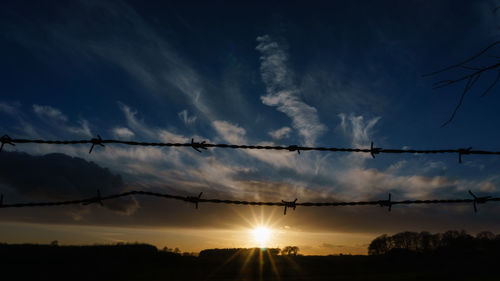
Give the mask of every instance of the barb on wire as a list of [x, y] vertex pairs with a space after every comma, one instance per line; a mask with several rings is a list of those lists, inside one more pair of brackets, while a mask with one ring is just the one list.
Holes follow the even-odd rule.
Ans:
[[287, 147], [288, 150], [292, 152], [295, 151], [297, 151], [298, 154], [300, 154], [300, 150], [298, 146], [296, 145], [291, 145]]
[[32, 143], [37, 144], [67, 145], [84, 144], [92, 144], [89, 153], [91, 153], [95, 145], [105, 146], [103, 144], [120, 144], [134, 146], [176, 147], [190, 147], [199, 152], [203, 149], [211, 148], [234, 149], [268, 150], [295, 151], [299, 153], [305, 151], [340, 152], [351, 153], [369, 153], [374, 159], [376, 154], [380, 154], [384, 153], [391, 154], [435, 154], [458, 153], [460, 161], [462, 155], [468, 154], [487, 155], [500, 155], [500, 151], [473, 150], [470, 148], [466, 149], [462, 148], [456, 149], [398, 149], [375, 147], [372, 141], [369, 148], [352, 148], [330, 147], [313, 147], [292, 145], [286, 146], [278, 146], [244, 145], [217, 143], [195, 142], [193, 138], [189, 143], [167, 143], [126, 141], [122, 140], [110, 139], [93, 138], [89, 140], [54, 140], [32, 139], [13, 139], [6, 135], [0, 139], [3, 144], [7, 143], [13, 145], [17, 143], [26, 144]]
[[470, 147], [466, 149], [459, 149], [458, 156], [459, 154], [459, 160], [458, 158], [460, 165], [462, 162], [462, 155], [466, 154], [465, 155], [471, 154], [470, 153], [470, 152], [472, 148], [473, 147]]
[[98, 145], [104, 147], [103, 141], [100, 135], [96, 135], [99, 137], [97, 138], [93, 138], [89, 141], [92, 143], [90, 150], [89, 149], [89, 154], [91, 153], [95, 145]]
[[370, 148], [370, 153], [373, 159], [374, 157], [375, 159], [375, 154], [379, 154], [382, 149], [380, 148], [374, 148], [374, 144], [372, 140]]
[[393, 202], [391, 200], [391, 193], [389, 193], [388, 196], [388, 200], [381, 200], [379, 201], [379, 205], [382, 207], [388, 207], [388, 211], [390, 212], [392, 208]]
[[474, 212], [477, 213], [477, 204], [483, 204], [493, 198], [491, 196], [477, 197], [476, 196], [471, 190], [468, 190], [469, 194], [474, 198], [473, 201]]
[[5, 144], [9, 144], [15, 146], [15, 144], [13, 143], [11, 138], [6, 134], [0, 138], [1, 145], [0, 148], [0, 152], [2, 151]]
[[393, 205], [428, 204], [450, 204], [473, 203], [475, 212], [477, 212], [477, 204], [485, 203], [489, 201], [496, 202], [500, 201], [500, 197], [493, 197], [489, 196], [481, 197], [477, 197], [471, 192], [468, 193], [474, 198], [462, 199], [441, 199], [419, 200], [392, 201], [390, 193], [387, 200], [363, 201], [359, 201], [341, 202], [337, 201], [333, 202], [305, 202], [297, 203], [297, 198], [293, 201], [270, 202], [217, 199], [216, 198], [208, 199], [201, 198], [202, 192], [197, 197], [191, 196], [183, 196], [145, 191], [127, 191], [129, 192], [120, 193], [102, 197], [99, 191], [97, 197], [75, 200], [47, 202], [34, 202], [24, 203], [4, 204], [0, 205], [1, 208], [40, 207], [56, 206], [82, 204], [86, 205], [97, 202], [101, 203], [106, 200], [110, 200], [122, 197], [138, 195], [150, 196], [177, 200], [194, 203], [197, 209], [199, 203], [229, 204], [259, 206], [275, 206], [284, 207], [284, 215], [286, 215], [287, 209], [291, 208], [295, 210], [296, 206], [310, 207], [314, 206], [318, 207], [335, 206], [357, 206], [378, 205], [384, 207], [389, 207], [390, 212]]
[[101, 195], [99, 188], [97, 191], [97, 196], [84, 201], [83, 205], [88, 205], [94, 203], [98, 203], [102, 206], [104, 206]]
[[204, 193], [202, 192], [201, 191], [197, 197], [191, 196], [186, 197], [185, 200], [185, 201], [190, 202], [195, 204], [195, 208], [198, 209], [198, 203], [200, 202], [202, 194]]
[[282, 201], [284, 208], [284, 214], [285, 216], [287, 212], [287, 208], [292, 208], [294, 211], [296, 208], [297, 203], [296, 203], [298, 199], [297, 198], [293, 201], [286, 201], [282, 200]]
[[204, 150], [208, 149], [206, 147], [205, 141], [199, 142], [194, 142], [194, 141], [193, 137], [191, 141], [191, 146], [192, 148], [200, 153], [203, 152], [199, 149], [204, 149]]

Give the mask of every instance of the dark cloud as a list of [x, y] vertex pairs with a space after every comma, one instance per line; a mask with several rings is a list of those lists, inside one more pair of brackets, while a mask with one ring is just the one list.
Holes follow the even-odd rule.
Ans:
[[[72, 157], [64, 154], [56, 153], [39, 156], [34, 156], [29, 154], [16, 152], [2, 152], [0, 155], [0, 183], [7, 186], [16, 191], [23, 199], [38, 200], [61, 200], [85, 198], [95, 196], [99, 189], [101, 193], [106, 194], [122, 192], [125, 186], [121, 176], [113, 174], [106, 168], [101, 167], [96, 164], [77, 157]], [[135, 211], [137, 207], [137, 202], [132, 198], [116, 200], [105, 204], [106, 207], [117, 212], [129, 214]]]

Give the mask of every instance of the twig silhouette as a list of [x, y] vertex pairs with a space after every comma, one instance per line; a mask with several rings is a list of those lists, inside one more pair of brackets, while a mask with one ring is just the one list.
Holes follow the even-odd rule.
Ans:
[[429, 73], [423, 75], [423, 77], [433, 76], [454, 69], [461, 68], [473, 71], [466, 75], [454, 79], [442, 80], [435, 83], [433, 89], [437, 89], [449, 86], [466, 80], [467, 82], [461, 95], [459, 101], [449, 119], [441, 125], [441, 128], [451, 123], [460, 107], [461, 107], [465, 96], [484, 73], [492, 71], [498, 71], [497, 76], [484, 92], [480, 95], [483, 97], [495, 86], [500, 78], [500, 62], [496, 62], [490, 65], [482, 67], [472, 67], [465, 64], [472, 62], [483, 55], [488, 51], [499, 44], [500, 44], [500, 41], [496, 41], [485, 48], [473, 56], [463, 61], [453, 65], [451, 65], [440, 70]]

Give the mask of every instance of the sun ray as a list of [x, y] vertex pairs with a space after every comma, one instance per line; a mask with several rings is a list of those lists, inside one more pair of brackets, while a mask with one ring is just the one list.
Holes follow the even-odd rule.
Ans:
[[240, 275], [242, 274], [250, 260], [253, 256], [254, 253], [256, 249], [254, 248], [252, 248], [246, 258], [240, 270]]
[[259, 249], [259, 280], [262, 281], [263, 279], [263, 272], [264, 264], [263, 253], [264, 249], [260, 248], [262, 249]]
[[[249, 225], [252, 225], [254, 222], [251, 221], [248, 217], [243, 215], [238, 209], [233, 207], [232, 210], [243, 220]], [[254, 207], [248, 206], [248, 207], [251, 211], [253, 208]]]
[[301, 266], [296, 262], [295, 261], [293, 257], [288, 256], [284, 256], [285, 260], [290, 264], [295, 271], [301, 278], [301, 279], [303, 278], [307, 279]]
[[280, 275], [277, 268], [276, 263], [273, 256], [270, 252], [271, 251], [266, 251], [266, 253], [268, 256], [269, 262], [270, 260], [271, 267], [277, 280], [279, 281], [280, 279]]
[[[244, 249], [239, 249], [219, 266], [212, 271], [209, 275], [208, 277], [214, 276], [217, 272], [221, 270], [228, 264], [238, 256], [242, 254], [244, 251]], [[211, 278], [207, 278], [209, 279]]]

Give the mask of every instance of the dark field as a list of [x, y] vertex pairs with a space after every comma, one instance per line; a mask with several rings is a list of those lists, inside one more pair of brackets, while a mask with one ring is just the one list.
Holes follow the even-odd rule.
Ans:
[[158, 250], [153, 246], [144, 244], [133, 244], [101, 246], [9, 245], [0, 244], [0, 269], [2, 280], [179, 280], [500, 280], [500, 276], [498, 272], [499, 256], [463, 252], [423, 254], [405, 251], [395, 251], [385, 255], [359, 256], [287, 256], [275, 255], [272, 249], [265, 250], [257, 249], [240, 249], [206, 250], [201, 252], [199, 257], [189, 256]]

